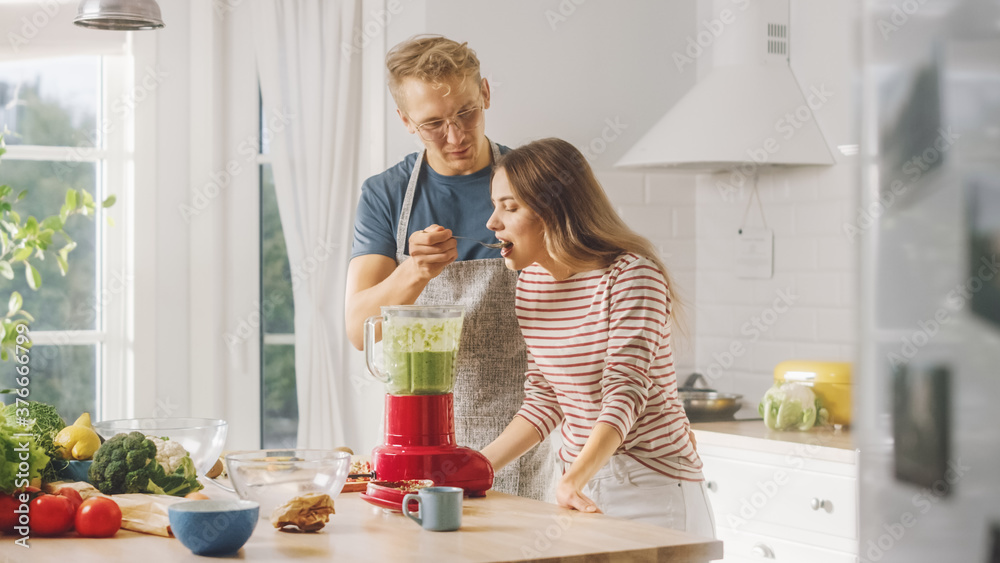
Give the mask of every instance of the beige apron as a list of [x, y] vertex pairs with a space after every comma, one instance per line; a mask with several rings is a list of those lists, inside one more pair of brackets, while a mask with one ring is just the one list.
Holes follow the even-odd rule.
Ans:
[[[517, 272], [507, 269], [502, 258], [455, 261], [428, 283], [415, 303], [419, 305], [466, 305], [458, 363], [458, 372], [454, 392], [454, 398], [457, 440], [460, 445], [480, 450], [497, 437], [518, 412], [524, 397], [523, 387], [526, 368], [526, 347], [517, 322], [515, 311], [515, 293]], [[553, 463], [549, 441], [545, 441], [521, 458], [496, 474], [493, 490], [545, 501], [551, 484]], [[404, 252], [412, 203], [424, 157], [422, 152], [417, 158], [409, 180], [402, 207], [396, 238], [398, 264], [409, 258]], [[490, 141], [494, 163], [499, 156], [498, 146]]]

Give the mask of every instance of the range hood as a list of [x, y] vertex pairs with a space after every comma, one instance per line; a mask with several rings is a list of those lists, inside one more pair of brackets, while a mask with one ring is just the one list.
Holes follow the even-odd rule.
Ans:
[[711, 18], [700, 23], [698, 41], [711, 42], [713, 68], [616, 163], [616, 167], [670, 167], [699, 170], [724, 170], [747, 166], [832, 165], [835, 159], [812, 111], [829, 101], [830, 94], [819, 83], [803, 89], [789, 65], [789, 0], [754, 0], [742, 3], [729, 0], [716, 0]]

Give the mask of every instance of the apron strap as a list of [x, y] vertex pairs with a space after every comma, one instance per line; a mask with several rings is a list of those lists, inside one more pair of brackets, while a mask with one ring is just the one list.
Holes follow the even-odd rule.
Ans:
[[[410, 175], [403, 201], [401, 212], [396, 234], [396, 260], [398, 264], [405, 260], [407, 256], [404, 252], [405, 245], [407, 240], [408, 225], [410, 217], [415, 190], [417, 185], [426, 151], [421, 151], [418, 155]], [[492, 156], [492, 163], [496, 163], [500, 156], [499, 145], [488, 139]]]
[[415, 190], [419, 177], [424, 159], [425, 151], [422, 151], [417, 155], [413, 170], [411, 172], [404, 197], [396, 235], [396, 260], [399, 265], [406, 257], [404, 251], [407, 235], [408, 226]]

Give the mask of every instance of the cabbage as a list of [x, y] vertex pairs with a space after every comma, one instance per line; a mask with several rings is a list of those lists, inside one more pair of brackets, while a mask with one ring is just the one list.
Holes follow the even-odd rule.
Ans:
[[826, 409], [821, 408], [819, 401], [810, 387], [797, 383], [785, 383], [780, 385], [776, 385], [769, 389], [758, 406], [758, 410], [768, 428], [776, 430], [785, 430], [796, 429], [802, 431], [808, 431], [818, 422], [823, 425], [828, 417]]

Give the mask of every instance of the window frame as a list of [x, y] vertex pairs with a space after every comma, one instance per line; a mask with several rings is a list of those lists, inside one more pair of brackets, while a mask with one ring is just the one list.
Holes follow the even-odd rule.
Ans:
[[[9, 145], [3, 159], [9, 161], [86, 162], [95, 164], [97, 175], [94, 198], [98, 203], [113, 193], [118, 201], [113, 207], [106, 209], [98, 205], [93, 219], [97, 225], [95, 301], [99, 314], [98, 328], [88, 330], [31, 331], [33, 343], [38, 346], [96, 346], [95, 385], [95, 412], [91, 414], [96, 420], [131, 417], [133, 403], [128, 392], [133, 376], [132, 365], [126, 352], [130, 343], [129, 320], [133, 310], [131, 299], [132, 264], [128, 252], [128, 240], [133, 218], [131, 211], [134, 182], [134, 112], [127, 112], [109, 131], [98, 131], [104, 147], [88, 147]], [[96, 122], [99, 126], [112, 112], [112, 105], [132, 92], [134, 60], [129, 49], [123, 54], [92, 54], [101, 58], [100, 106]], [[45, 58], [60, 58], [77, 55], [70, 48], [64, 53], [48, 52]], [[125, 284], [120, 290], [112, 291], [108, 283], [116, 279], [117, 273]], [[108, 217], [115, 223], [114, 227], [107, 226]], [[69, 275], [73, 275], [72, 258]]]

